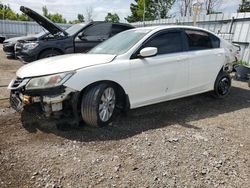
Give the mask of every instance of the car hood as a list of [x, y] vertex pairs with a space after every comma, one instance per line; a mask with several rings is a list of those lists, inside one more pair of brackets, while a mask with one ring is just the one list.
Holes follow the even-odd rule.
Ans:
[[20, 12], [21, 11], [28, 16], [38, 23], [40, 25], [50, 32], [50, 33], [54, 35], [60, 32], [62, 32], [65, 34], [63, 35], [68, 35], [67, 32], [57, 25], [47, 18], [28, 8], [23, 6], [21, 6], [20, 8]]
[[11, 38], [4, 41], [4, 43], [11, 43], [15, 44], [17, 41], [22, 40], [34, 40], [38, 38], [34, 35], [29, 35], [31, 36], [24, 36]]
[[75, 71], [75, 70], [92, 66], [111, 62], [116, 56], [117, 55], [96, 54], [70, 54], [66, 55], [62, 55], [44, 59], [33, 62], [22, 67], [17, 71], [16, 75], [21, 78], [35, 77], [59, 73], [71, 71]]

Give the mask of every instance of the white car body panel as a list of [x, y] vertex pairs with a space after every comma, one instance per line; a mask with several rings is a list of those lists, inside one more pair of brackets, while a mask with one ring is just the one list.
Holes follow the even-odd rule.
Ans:
[[152, 104], [153, 102], [165, 100], [172, 95], [179, 95], [188, 89], [188, 65], [185, 53], [172, 53], [174, 54], [161, 55], [144, 59], [135, 59], [130, 62], [131, 66], [130, 87], [130, 99], [132, 108], [142, 106], [145, 104]]
[[217, 49], [208, 50], [194, 51], [188, 52], [189, 60], [189, 89], [188, 89], [190, 93], [195, 93], [203, 91], [213, 90], [214, 84], [215, 81], [217, 76], [225, 61], [224, 50], [225, 49], [219, 48]]
[[57, 56], [40, 60], [34, 62], [23, 66], [16, 72], [17, 76], [22, 78], [29, 77], [34, 77], [53, 74], [57, 72], [57, 73], [73, 71], [82, 68], [111, 62], [115, 57], [115, 55], [109, 55], [89, 54], [69, 54], [65, 55]]
[[63, 84], [67, 87], [69, 87], [75, 90], [81, 91], [82, 89], [91, 84], [96, 82], [105, 80], [108, 81], [112, 81], [117, 83], [121, 85], [125, 91], [129, 91], [129, 75], [130, 67], [127, 61], [124, 61], [120, 60], [118, 61], [114, 61], [110, 63], [95, 66], [91, 66], [86, 68], [80, 69], [65, 83]]
[[151, 31], [127, 52], [121, 55], [78, 54], [59, 56], [41, 60], [27, 65], [18, 70], [17, 76], [21, 78], [29, 77], [33, 77], [71, 71], [77, 71], [69, 80], [64, 83], [64, 86], [68, 87], [74, 90], [80, 91], [91, 84], [100, 81], [112, 81], [117, 83], [122, 87], [129, 98], [131, 108], [135, 108], [147, 105], [169, 100], [213, 90], [214, 84], [216, 77], [225, 64], [232, 63], [234, 58], [230, 50], [231, 46], [221, 38], [221, 48], [206, 50], [191, 51], [162, 55], [158, 55], [153, 57], [130, 59], [131, 56], [145, 40], [154, 33], [163, 29], [181, 28], [198, 29], [208, 32], [209, 31], [194, 27], [176, 26], [167, 26], [163, 27], [148, 27]]

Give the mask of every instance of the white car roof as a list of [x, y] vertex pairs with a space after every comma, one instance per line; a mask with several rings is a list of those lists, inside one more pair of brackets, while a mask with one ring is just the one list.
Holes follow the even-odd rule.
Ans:
[[177, 30], [177, 28], [190, 29], [202, 30], [207, 32], [212, 33], [211, 31], [198, 27], [192, 26], [176, 25], [162, 25], [160, 26], [149, 26], [136, 28], [136, 31], [138, 28], [138, 30], [142, 29], [142, 30], [146, 29], [147, 30], [156, 31], [166, 29], [176, 28]]

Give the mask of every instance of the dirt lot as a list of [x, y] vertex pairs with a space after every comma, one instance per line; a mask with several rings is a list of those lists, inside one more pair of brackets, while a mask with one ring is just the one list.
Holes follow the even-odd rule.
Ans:
[[[130, 111], [127, 116], [120, 116], [108, 127], [96, 129], [87, 127], [76, 128], [65, 131], [58, 130], [53, 122], [44, 121], [34, 114], [26, 115], [16, 113], [8, 107], [8, 101], [0, 101], [0, 187], [139, 187], [238, 187], [245, 188], [250, 187], [250, 89], [246, 83], [234, 81], [231, 95], [223, 100], [215, 100], [207, 94], [199, 95]], [[7, 60], [0, 50], [0, 70], [1, 84], [7, 84], [14, 75], [15, 70], [20, 66], [20, 62]], [[1, 97], [8, 95], [5, 87], [1, 92]], [[34, 120], [29, 123], [24, 123], [30, 118]]]

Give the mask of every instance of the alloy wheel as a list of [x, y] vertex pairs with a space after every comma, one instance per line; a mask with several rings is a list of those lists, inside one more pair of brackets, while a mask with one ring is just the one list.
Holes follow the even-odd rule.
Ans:
[[114, 89], [111, 87], [109, 87], [105, 89], [101, 97], [101, 99], [99, 105], [99, 116], [101, 120], [101, 121], [105, 122], [109, 120], [113, 114], [115, 108], [116, 98]]

